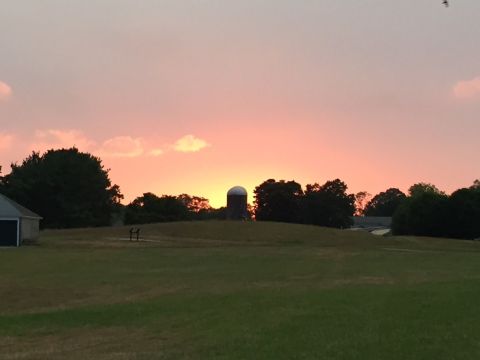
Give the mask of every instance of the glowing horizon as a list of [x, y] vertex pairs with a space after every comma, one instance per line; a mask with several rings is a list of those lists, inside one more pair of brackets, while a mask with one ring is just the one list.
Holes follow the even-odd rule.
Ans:
[[216, 208], [225, 204], [227, 189], [240, 184], [249, 190], [249, 202], [253, 201], [253, 188], [269, 178], [294, 180], [303, 185], [339, 178], [346, 182], [352, 193], [365, 190], [374, 195], [392, 186], [405, 190], [415, 182], [432, 182], [447, 193], [470, 184], [480, 176], [478, 135], [480, 131], [480, 49], [471, 39], [479, 30], [480, 2], [467, 0], [447, 9], [430, 1], [418, 4], [347, 0], [340, 2], [252, 1], [177, 1], [147, 2], [100, 0], [93, 5], [75, 0], [66, 4], [58, 0], [34, 1], [10, 2], [0, 14], [0, 41], [3, 45], [0, 60], [0, 162], [3, 174], [8, 173], [10, 162], [19, 162], [32, 151], [74, 146], [100, 157], [128, 201], [147, 192], [176, 195], [183, 193], [207, 197]]

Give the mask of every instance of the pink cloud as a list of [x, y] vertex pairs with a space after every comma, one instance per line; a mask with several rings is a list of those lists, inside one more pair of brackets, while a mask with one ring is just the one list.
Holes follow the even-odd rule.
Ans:
[[12, 94], [12, 89], [7, 83], [0, 81], [0, 101], [5, 101], [9, 99]]
[[51, 129], [47, 130], [38, 130], [35, 132], [34, 141], [30, 146], [31, 150], [43, 152], [50, 149], [69, 148], [74, 146], [83, 151], [89, 151], [95, 146], [95, 142], [87, 138], [84, 133], [78, 130], [64, 130]]
[[480, 77], [476, 77], [476, 78], [469, 80], [459, 82], [455, 85], [453, 90], [454, 94], [457, 98], [463, 99], [467, 99], [480, 98]]
[[152, 156], [160, 156], [164, 154], [164, 150], [159, 148], [155, 148], [155, 149], [150, 150], [149, 154]]
[[99, 156], [112, 157], [127, 157], [131, 158], [140, 156], [144, 154], [144, 150], [143, 141], [141, 138], [133, 138], [129, 136], [119, 136], [106, 140], [102, 145], [102, 146], [97, 152]]
[[170, 150], [186, 153], [197, 152], [207, 147], [211, 146], [208, 142], [193, 135], [186, 135], [176, 141], [173, 145], [162, 147], [152, 146], [147, 139], [139, 137], [135, 138], [130, 136], [116, 136], [99, 143], [92, 140], [80, 130], [70, 129], [66, 130], [52, 129], [46, 130], [37, 130], [34, 135], [34, 139], [30, 143], [28, 150], [38, 151], [43, 152], [52, 149], [69, 148], [74, 146], [83, 151], [89, 152], [99, 157], [134, 158], [144, 156], [149, 156], [158, 157]]
[[190, 152], [197, 152], [207, 147], [211, 146], [209, 143], [202, 139], [198, 138], [193, 135], [187, 135], [177, 140], [173, 146], [173, 148], [175, 151], [187, 153]]
[[5, 133], [0, 133], [0, 151], [5, 151], [10, 149], [13, 143], [14, 137], [13, 135]]

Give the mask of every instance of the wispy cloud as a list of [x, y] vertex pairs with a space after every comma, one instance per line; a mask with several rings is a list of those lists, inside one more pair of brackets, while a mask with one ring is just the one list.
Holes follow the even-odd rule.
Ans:
[[45, 151], [50, 149], [69, 148], [74, 146], [83, 151], [89, 151], [93, 149], [95, 145], [95, 142], [89, 139], [82, 131], [76, 130], [64, 130], [51, 129], [47, 130], [36, 130], [34, 137], [34, 142], [30, 146], [31, 150], [40, 151]]
[[126, 157], [131, 158], [140, 156], [144, 154], [144, 149], [143, 140], [140, 138], [133, 138], [129, 136], [118, 136], [107, 140], [102, 144], [101, 148], [96, 151], [99, 156], [112, 157]]
[[[80, 150], [89, 152], [100, 157], [133, 158], [143, 156], [149, 156], [158, 157], [163, 155], [169, 151], [175, 151], [185, 153], [190, 153], [197, 152], [207, 147], [211, 146], [208, 142], [193, 135], [186, 135], [179, 139], [172, 145], [159, 146], [152, 143], [148, 139], [140, 137], [122, 136], [116, 136], [108, 139], [102, 142], [97, 142], [89, 138], [84, 132], [74, 129], [47, 129], [47, 130], [36, 130], [33, 139], [29, 143], [29, 151], [38, 151], [43, 152], [52, 149], [69, 148], [75, 146]], [[12, 142], [13, 136], [0, 133], [0, 149], [4, 148]]]
[[5, 101], [9, 99], [11, 97], [12, 93], [12, 89], [7, 83], [0, 81], [0, 101]]
[[150, 150], [149, 154], [152, 156], [156, 156], [155, 157], [163, 155], [166, 152], [163, 149], [157, 148], [155, 149]]
[[480, 99], [480, 76], [470, 80], [462, 81], [458, 82], [454, 87], [453, 92], [456, 97], [462, 99], [471, 99], [476, 98]]
[[12, 146], [14, 140], [14, 136], [10, 134], [0, 132], [0, 151], [4, 151], [9, 150]]
[[207, 147], [212, 146], [208, 142], [202, 139], [196, 137], [190, 134], [191, 135], [186, 135], [175, 142], [172, 148], [176, 151], [186, 153], [193, 152], [197, 152]]

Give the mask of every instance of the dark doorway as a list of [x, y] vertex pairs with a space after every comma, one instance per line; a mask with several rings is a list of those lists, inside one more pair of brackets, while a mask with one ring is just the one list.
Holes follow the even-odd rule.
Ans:
[[18, 232], [17, 224], [17, 220], [0, 220], [0, 246], [17, 246], [17, 230]]

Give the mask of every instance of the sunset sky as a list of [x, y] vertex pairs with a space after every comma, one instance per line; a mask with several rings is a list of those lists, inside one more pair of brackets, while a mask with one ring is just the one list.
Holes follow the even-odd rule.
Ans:
[[449, 8], [442, 7], [441, 0], [386, 1], [382, 0], [241, 0], [94, 0], [14, 0], [0, 3], [0, 163], [3, 173], [8, 173], [10, 163], [20, 161], [32, 151], [75, 146], [101, 157], [114, 183], [119, 184], [127, 202], [147, 191], [160, 195], [186, 193], [208, 197], [214, 206], [224, 205], [227, 189], [240, 184], [250, 191], [267, 178], [295, 180], [304, 185], [336, 178], [344, 180], [352, 192], [364, 190], [374, 194], [393, 186], [404, 190], [417, 181], [431, 182], [447, 192], [473, 183], [480, 175], [480, 0], [452, 0]]

